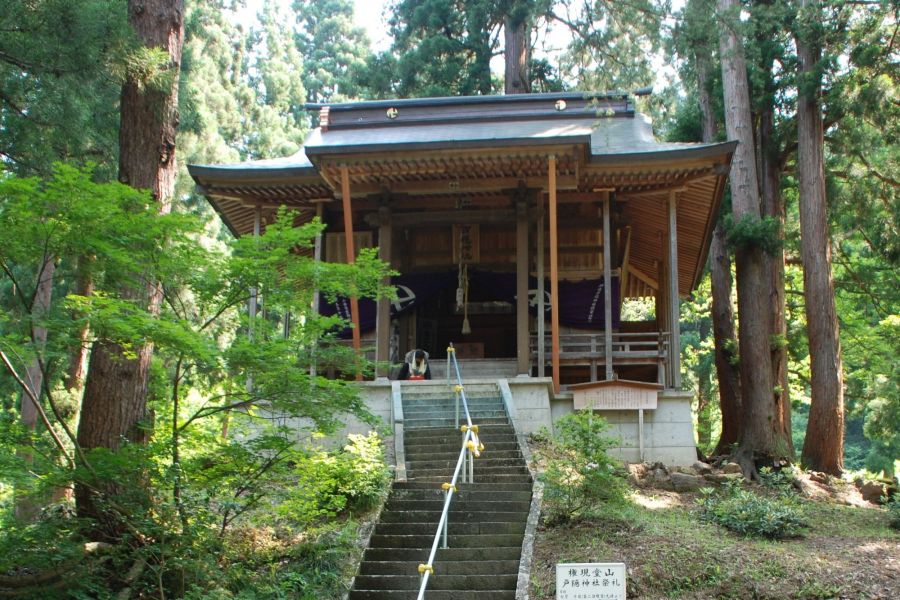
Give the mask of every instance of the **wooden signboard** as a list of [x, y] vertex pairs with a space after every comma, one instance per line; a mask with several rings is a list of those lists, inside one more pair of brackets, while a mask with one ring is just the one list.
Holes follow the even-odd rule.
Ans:
[[657, 408], [658, 392], [663, 389], [662, 385], [653, 383], [614, 379], [610, 380], [572, 385], [568, 387], [573, 393], [573, 401], [574, 409], [578, 410], [590, 408], [594, 410], [638, 410], [638, 417], [639, 458], [644, 461], [644, 437], [643, 432], [644, 410], [652, 410]]
[[479, 225], [453, 225], [453, 260], [454, 264], [471, 264], [480, 262], [480, 246]]
[[658, 392], [663, 389], [661, 384], [614, 379], [610, 380], [572, 385], [568, 387], [574, 393], [574, 408], [578, 410], [588, 408], [596, 410], [651, 410], [657, 407]]

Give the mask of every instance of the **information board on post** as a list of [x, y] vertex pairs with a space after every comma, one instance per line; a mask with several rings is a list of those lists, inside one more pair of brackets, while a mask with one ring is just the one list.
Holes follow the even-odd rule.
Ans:
[[556, 571], [556, 600], [626, 600], [626, 572], [624, 563], [558, 563]]

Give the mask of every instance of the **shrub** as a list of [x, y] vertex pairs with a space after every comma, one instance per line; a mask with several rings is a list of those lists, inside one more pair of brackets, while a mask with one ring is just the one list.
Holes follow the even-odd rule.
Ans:
[[366, 510], [378, 504], [385, 493], [390, 479], [390, 471], [385, 462], [381, 441], [377, 433], [372, 432], [367, 436], [350, 434], [348, 444], [339, 452], [329, 452], [322, 450], [311, 451], [298, 459], [295, 467], [296, 483], [279, 509], [281, 513], [301, 523], [312, 524], [346, 511]]
[[885, 505], [888, 511], [890, 526], [895, 529], [900, 529], [900, 493], [895, 493], [889, 501], [886, 497], [885, 500]]
[[592, 415], [588, 410], [565, 416], [556, 423], [556, 433], [552, 437], [542, 434], [542, 444], [538, 455], [547, 462], [540, 479], [545, 483], [544, 500], [546, 519], [551, 523], [559, 523], [593, 516], [604, 503], [619, 503], [624, 500], [626, 488], [626, 475], [620, 463], [609, 455], [608, 450], [617, 442], [603, 435], [608, 427], [605, 419]]
[[716, 492], [708, 488], [702, 490], [703, 496], [697, 501], [701, 509], [701, 518], [720, 525], [741, 535], [778, 539], [800, 536], [807, 524], [800, 504], [796, 496], [784, 493], [772, 498], [766, 497], [741, 487], [740, 482], [732, 482], [723, 487], [721, 491]]

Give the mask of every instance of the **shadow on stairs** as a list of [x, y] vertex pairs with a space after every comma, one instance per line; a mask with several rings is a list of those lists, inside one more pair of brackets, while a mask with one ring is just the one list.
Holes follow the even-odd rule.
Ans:
[[[532, 496], [532, 481], [498, 390], [481, 386], [467, 397], [473, 423], [479, 426], [479, 436], [486, 449], [475, 461], [475, 483], [458, 484], [449, 512], [448, 548], [438, 548], [425, 596], [428, 600], [511, 600], [515, 598], [522, 544]], [[404, 438], [408, 481], [395, 483], [367, 547], [348, 600], [404, 600], [417, 598], [421, 578], [417, 570], [418, 565], [427, 561], [444, 502], [441, 484], [450, 481], [461, 447], [462, 435], [455, 425], [455, 403], [447, 394], [441, 397], [432, 388], [418, 393], [405, 390], [402, 398], [405, 424]]]

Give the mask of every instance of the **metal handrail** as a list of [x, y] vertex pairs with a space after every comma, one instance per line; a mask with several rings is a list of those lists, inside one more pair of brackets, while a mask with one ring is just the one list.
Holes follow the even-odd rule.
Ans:
[[448, 358], [448, 385], [450, 381], [450, 375], [449, 366], [452, 361], [455, 369], [457, 383], [452, 387], [456, 398], [456, 418], [455, 423], [459, 423], [459, 400], [462, 399], [462, 405], [465, 412], [466, 424], [460, 428], [463, 434], [462, 445], [456, 465], [450, 482], [442, 484], [445, 496], [443, 509], [441, 514], [427, 562], [418, 565], [418, 571], [422, 578], [418, 594], [417, 600], [423, 600], [430, 575], [433, 574], [433, 564], [439, 544], [443, 540], [443, 548], [448, 548], [448, 531], [449, 509], [454, 494], [457, 490], [456, 485], [462, 471], [462, 483], [466, 480], [465, 462], [468, 455], [469, 471], [469, 483], [474, 483], [474, 457], [479, 455], [484, 448], [478, 438], [478, 426], [472, 424], [471, 418], [454, 348], [451, 342], [447, 350]]

